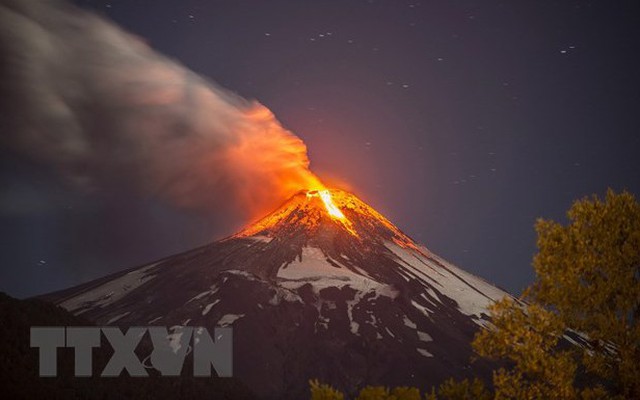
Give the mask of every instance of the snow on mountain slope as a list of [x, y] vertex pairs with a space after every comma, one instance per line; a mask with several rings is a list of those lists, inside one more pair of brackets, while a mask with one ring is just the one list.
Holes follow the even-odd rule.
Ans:
[[[71, 311], [102, 324], [184, 326], [234, 326], [234, 374], [264, 398], [298, 398], [306, 396], [308, 378], [321, 378], [349, 392], [364, 384], [407, 385], [428, 387], [452, 376], [460, 377], [469, 374], [470, 341], [480, 325], [486, 323], [487, 306], [508, 293], [450, 264], [413, 241], [385, 218], [352, 194], [337, 190], [325, 192], [301, 192], [271, 214], [231, 237], [151, 264], [44, 297]], [[474, 375], [489, 377], [489, 366], [481, 361], [474, 364]]]

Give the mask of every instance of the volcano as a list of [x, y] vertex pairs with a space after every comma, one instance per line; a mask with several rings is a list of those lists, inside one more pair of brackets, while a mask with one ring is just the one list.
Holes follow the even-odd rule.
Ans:
[[234, 375], [249, 386], [260, 398], [308, 398], [308, 379], [317, 378], [349, 393], [365, 385], [414, 386], [426, 389], [450, 377], [479, 376], [489, 378], [492, 365], [480, 360], [470, 364], [472, 337], [488, 322], [487, 307], [508, 293], [449, 263], [415, 242], [379, 213], [351, 193], [335, 189], [299, 192], [272, 213], [232, 236], [198, 248], [43, 297], [48, 300], [99, 325], [135, 326], [162, 325], [176, 330], [183, 326], [205, 326], [211, 333], [216, 326], [233, 326]]

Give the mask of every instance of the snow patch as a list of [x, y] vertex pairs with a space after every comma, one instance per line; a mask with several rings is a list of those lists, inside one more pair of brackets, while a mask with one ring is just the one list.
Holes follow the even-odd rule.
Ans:
[[429, 342], [433, 341], [432, 337], [427, 333], [426, 332], [418, 331], [417, 330], [418, 339], [423, 342]]
[[271, 305], [279, 305], [282, 301], [289, 302], [298, 302], [303, 303], [302, 299], [296, 294], [290, 290], [286, 288], [276, 286], [275, 288], [276, 292], [273, 296], [268, 303]]
[[416, 348], [417, 352], [421, 354], [422, 356], [427, 357], [433, 357], [433, 354], [429, 353], [427, 350], [419, 348]]
[[428, 316], [432, 313], [432, 311], [426, 307], [418, 303], [414, 300], [411, 300], [411, 304], [423, 314], [423, 315]]
[[354, 274], [343, 268], [337, 268], [329, 263], [321, 249], [313, 247], [303, 247], [301, 256], [292, 262], [284, 265], [278, 270], [277, 277], [290, 280], [298, 280], [319, 277], [330, 277], [334, 278], [349, 277]]
[[155, 263], [132, 271], [95, 288], [88, 289], [88, 290], [62, 302], [59, 305], [75, 315], [79, 315], [91, 309], [98, 308], [102, 308], [118, 301], [123, 298], [131, 291], [141, 286], [156, 276], [147, 272], [160, 263]]
[[314, 327], [314, 332], [316, 332], [317, 334], [318, 328], [318, 324], [326, 330], [328, 329], [328, 324], [330, 321], [330, 319], [326, 317], [325, 317], [321, 314], [320, 313]]
[[403, 319], [404, 325], [412, 329], [416, 329], [417, 327], [417, 325], [406, 316], [404, 316]]
[[359, 332], [359, 323], [358, 323], [353, 320], [351, 320], [350, 325], [350, 330], [353, 334], [358, 335], [359, 335], [358, 330]]
[[214, 306], [221, 301], [218, 299], [213, 302], [206, 305], [203, 310], [202, 313], [203, 316], [205, 316], [212, 308]]
[[220, 289], [215, 285], [213, 285], [209, 290], [202, 292], [195, 296], [185, 303], [185, 305], [193, 301], [198, 300], [206, 296], [209, 296], [214, 294]]
[[262, 235], [256, 235], [252, 236], [248, 236], [245, 238], [260, 242], [267, 243], [271, 242], [273, 238], [268, 236]]
[[[509, 294], [479, 278], [459, 268], [432, 254], [425, 249], [417, 250], [403, 248], [392, 242], [387, 242], [386, 246], [397, 259], [402, 267], [409, 274], [413, 274], [424, 281], [430, 283], [435, 283], [438, 289], [443, 295], [452, 299], [457, 302], [459, 311], [468, 316], [479, 316], [483, 313], [487, 314], [488, 307], [493, 303], [501, 299]], [[428, 293], [440, 302], [439, 296], [431, 289], [426, 289]], [[432, 300], [424, 296], [422, 297], [433, 304]], [[426, 308], [413, 303], [418, 308]]]
[[169, 345], [171, 349], [176, 354], [182, 346], [181, 339], [184, 333], [184, 327], [176, 325], [171, 327], [170, 330], [173, 332], [169, 334], [168, 333], [167, 338], [169, 341]]
[[106, 325], [109, 325], [113, 323], [130, 314], [130, 312], [125, 312], [123, 313], [118, 315], [114, 317], [113, 317], [106, 322]]
[[248, 280], [252, 280], [254, 281], [259, 280], [255, 275], [246, 271], [240, 270], [226, 270], [222, 272], [224, 273], [241, 276], [248, 279]]
[[217, 323], [217, 325], [221, 327], [225, 327], [232, 324], [237, 320], [245, 316], [245, 314], [225, 314]]
[[[432, 305], [436, 307], [439, 306], [431, 299], [433, 298], [428, 297], [425, 293], [421, 293], [420, 296], [422, 298], [426, 301]], [[429, 293], [433, 293], [434, 297], [435, 297], [437, 302], [442, 304], [442, 302], [440, 299], [431, 288], [427, 288], [427, 292]]]
[[365, 293], [361, 292], [357, 292], [352, 300], [346, 301], [347, 309], [347, 314], [350, 321], [350, 329], [353, 334], [359, 335], [359, 323], [355, 322], [353, 315], [353, 310], [354, 306], [360, 302]]
[[323, 253], [321, 249], [312, 247], [304, 247], [300, 258], [290, 263], [284, 263], [278, 271], [277, 277], [281, 279], [280, 285], [285, 288], [296, 289], [308, 283], [311, 285], [316, 293], [325, 288], [330, 287], [343, 287], [348, 286], [360, 292], [368, 292], [373, 291], [376, 293], [375, 297], [382, 296], [393, 298], [397, 297], [397, 291], [390, 285], [381, 284], [370, 277], [365, 273], [358, 274], [348, 269], [338, 261], [331, 259], [330, 260], [339, 267], [333, 265], [328, 261], [328, 257]]

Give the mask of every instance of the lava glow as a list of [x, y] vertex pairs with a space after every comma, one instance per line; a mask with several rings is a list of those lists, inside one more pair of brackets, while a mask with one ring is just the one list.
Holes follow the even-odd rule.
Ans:
[[310, 169], [306, 146], [302, 140], [283, 127], [266, 107], [256, 104], [240, 118], [233, 132], [233, 144], [227, 146], [223, 155], [211, 155], [211, 159], [202, 165], [202, 170], [219, 170], [225, 166], [225, 176], [234, 177], [229, 183], [221, 182], [231, 187], [235, 200], [243, 211], [254, 217], [260, 217], [303, 189], [310, 190], [323, 190], [327, 188]]
[[411, 248], [421, 252], [422, 250], [407, 236], [382, 215], [351, 193], [338, 189], [328, 189], [324, 186], [319, 189], [309, 189], [300, 191], [293, 196], [276, 210], [242, 230], [234, 237], [248, 237], [252, 236], [269, 237], [281, 237], [292, 234], [297, 235], [311, 235], [321, 227], [325, 233], [330, 232], [336, 233], [343, 231], [360, 240], [379, 236], [381, 231], [389, 234], [383, 239], [392, 241], [397, 245], [404, 248]]
[[323, 202], [328, 212], [331, 217], [343, 220], [346, 218], [339, 208], [334, 204], [329, 190], [319, 190], [319, 195]]
[[320, 197], [323, 203], [328, 214], [331, 218], [340, 222], [349, 233], [355, 236], [358, 236], [352, 225], [351, 221], [343, 214], [339, 207], [334, 204], [332, 196], [331, 191], [327, 189], [321, 190], [311, 190], [307, 192], [307, 198]]

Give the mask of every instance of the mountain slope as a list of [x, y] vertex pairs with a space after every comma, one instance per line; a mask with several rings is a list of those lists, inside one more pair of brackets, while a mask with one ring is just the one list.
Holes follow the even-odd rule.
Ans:
[[[470, 342], [478, 328], [485, 322], [487, 306], [507, 293], [454, 266], [417, 244], [377, 212], [353, 195], [339, 190], [300, 192], [276, 211], [235, 235], [212, 244], [45, 297], [73, 313], [101, 324], [170, 326], [177, 333], [185, 325], [213, 327], [233, 325], [234, 331], [234, 374], [264, 398], [298, 398], [305, 396], [308, 378], [319, 378], [349, 392], [364, 384], [407, 385], [427, 387], [451, 376], [464, 376], [469, 373]], [[489, 366], [480, 361], [473, 365], [474, 375], [489, 376]]]
[[74, 377], [74, 351], [70, 348], [60, 348], [57, 352], [57, 377], [39, 377], [39, 349], [30, 347], [30, 327], [35, 326], [88, 326], [90, 322], [80, 317], [76, 317], [61, 308], [35, 299], [19, 300], [0, 292], [0, 314], [3, 320], [0, 329], [0, 381], [3, 397], [9, 399], [120, 399], [124, 398], [133, 399], [210, 399], [213, 392], [217, 399], [253, 399], [253, 394], [235, 379], [218, 378], [203, 380], [185, 374], [180, 377], [161, 377], [156, 374], [144, 379], [123, 376], [107, 379], [98, 376], [114, 352], [104, 340], [101, 347], [93, 349], [93, 377], [79, 378]]

